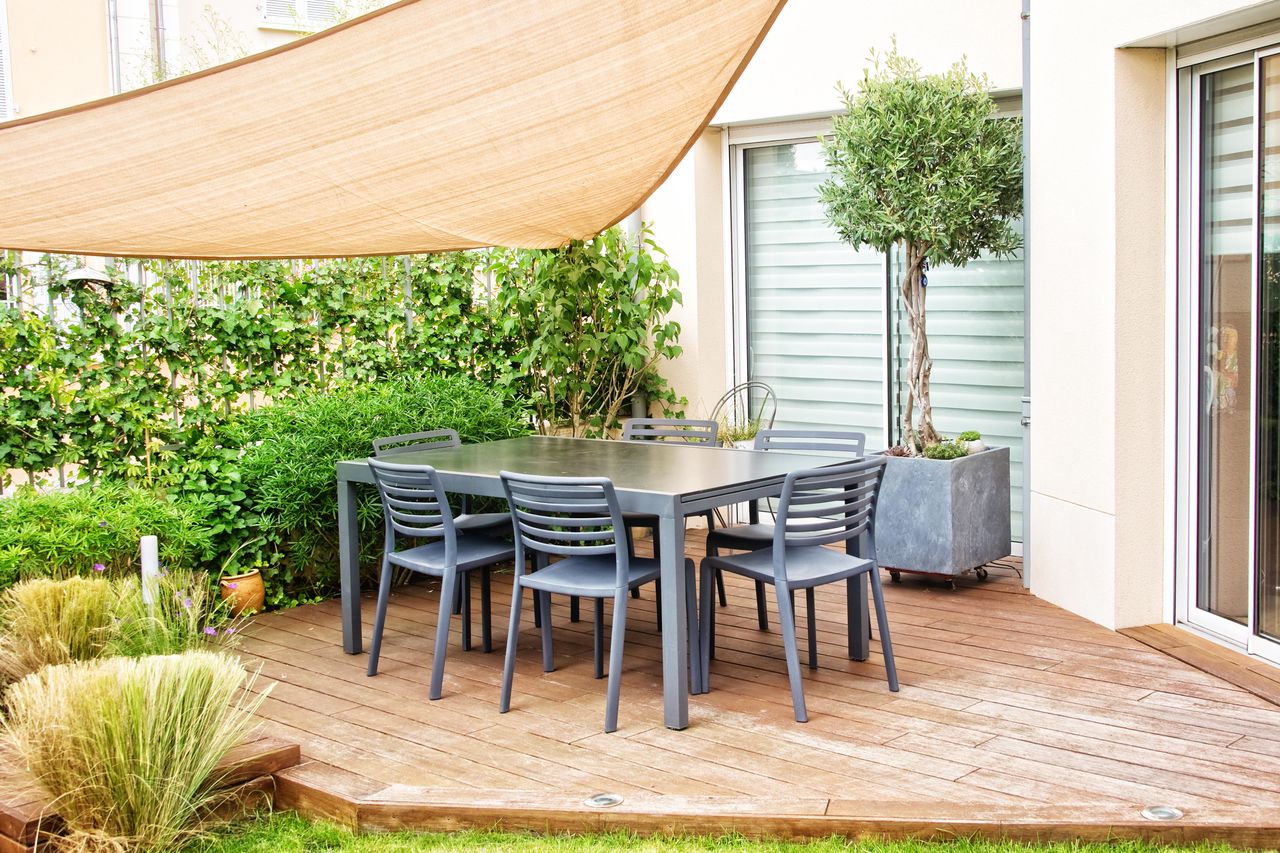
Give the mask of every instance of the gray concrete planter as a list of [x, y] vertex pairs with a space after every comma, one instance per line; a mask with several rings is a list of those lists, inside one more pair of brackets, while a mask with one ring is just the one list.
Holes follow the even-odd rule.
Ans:
[[920, 457], [888, 457], [874, 524], [878, 563], [897, 577], [897, 571], [920, 572], [953, 577], [1011, 553], [1009, 447], [990, 447], [985, 451], [953, 460], [936, 460]]

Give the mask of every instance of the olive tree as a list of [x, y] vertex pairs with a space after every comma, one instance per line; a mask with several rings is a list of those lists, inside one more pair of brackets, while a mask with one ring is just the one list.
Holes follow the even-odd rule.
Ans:
[[912, 456], [939, 439], [933, 424], [929, 388], [931, 368], [925, 321], [927, 269], [942, 264], [961, 266], [983, 253], [1006, 256], [1021, 246], [1021, 235], [1011, 223], [1021, 213], [1022, 191], [1021, 121], [997, 118], [987, 78], [970, 71], [962, 59], [943, 74], [922, 75], [919, 63], [898, 53], [896, 46], [884, 57], [875, 54], [856, 95], [840, 86], [847, 113], [835, 117], [831, 136], [822, 140], [830, 176], [819, 189], [827, 217], [842, 240], [855, 247], [866, 245], [886, 253], [900, 246], [903, 261], [899, 288], [912, 339], [905, 381], [909, 393], [900, 420], [902, 443]]

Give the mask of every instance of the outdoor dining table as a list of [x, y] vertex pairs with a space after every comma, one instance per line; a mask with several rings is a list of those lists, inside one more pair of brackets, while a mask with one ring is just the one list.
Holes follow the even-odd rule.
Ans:
[[[502, 470], [549, 476], [604, 476], [614, 483], [622, 510], [658, 516], [661, 570], [662, 658], [665, 725], [673, 730], [688, 727], [689, 660], [699, 661], [697, 632], [690, 638], [687, 629], [684, 566], [684, 517], [718, 507], [779, 495], [786, 473], [848, 461], [846, 456], [696, 447], [670, 442], [635, 442], [538, 436], [525, 437], [396, 454], [396, 462], [433, 465], [447, 491], [478, 496], [503, 497], [499, 474]], [[343, 647], [351, 655], [362, 651], [361, 594], [356, 492], [358, 484], [374, 482], [366, 459], [337, 462], [337, 482]], [[853, 657], [864, 660], [869, 653], [865, 583], [860, 583], [849, 609], [851, 635], [862, 640]], [[694, 671], [694, 690], [701, 690], [701, 673]]]

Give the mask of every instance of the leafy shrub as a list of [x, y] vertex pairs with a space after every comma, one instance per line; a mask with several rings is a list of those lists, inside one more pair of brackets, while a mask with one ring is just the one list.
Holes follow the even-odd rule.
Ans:
[[956, 441], [977, 441], [981, 439], [981, 435], [978, 431], [970, 430], [959, 434]]
[[170, 501], [164, 495], [135, 485], [107, 482], [41, 494], [25, 488], [12, 497], [0, 500], [0, 586], [25, 578], [105, 575], [112, 578], [139, 572], [139, 541], [142, 535], [158, 535], [162, 564], [174, 568], [192, 568], [213, 556], [213, 544], [202, 507]]
[[928, 458], [942, 460], [953, 460], [967, 455], [967, 449], [964, 445], [948, 440], [924, 446], [923, 455]]
[[107, 641], [106, 630], [110, 622], [114, 592], [111, 583], [102, 578], [70, 578], [59, 581], [40, 578], [19, 583], [0, 594], [0, 684], [15, 681], [45, 666], [92, 659], [100, 656]]
[[252, 715], [263, 698], [251, 696], [244, 668], [228, 655], [195, 650], [178, 655], [104, 659], [46, 667], [11, 686], [6, 695], [9, 712], [3, 726], [38, 785], [50, 795], [70, 831], [70, 844], [86, 849], [119, 849], [168, 850], [189, 835], [217, 802], [215, 766], [253, 727]]
[[[270, 605], [292, 604], [337, 592], [338, 584], [335, 465], [340, 460], [368, 457], [375, 437], [441, 428], [454, 428], [465, 443], [495, 440], [529, 433], [529, 415], [524, 403], [470, 378], [405, 376], [285, 401], [233, 419], [192, 455], [175, 490], [183, 501], [199, 504], [208, 517], [220, 554], [236, 553], [236, 568], [257, 567], [262, 571]], [[373, 490], [367, 490], [358, 509], [364, 541], [372, 541], [381, 523], [381, 511]]]

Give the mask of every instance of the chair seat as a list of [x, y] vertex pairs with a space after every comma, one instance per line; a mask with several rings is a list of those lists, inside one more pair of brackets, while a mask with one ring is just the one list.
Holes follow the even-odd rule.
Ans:
[[[546, 592], [587, 597], [608, 597], [616, 592], [617, 564], [613, 556], [572, 556], [553, 563], [521, 578], [520, 583], [525, 586]], [[660, 562], [656, 559], [632, 558], [629, 563], [628, 587], [634, 587], [657, 579], [660, 574]]]
[[759, 523], [717, 528], [708, 533], [707, 548], [715, 547], [754, 551], [772, 544], [775, 528], [773, 523]]
[[509, 512], [462, 514], [454, 518], [455, 527], [460, 531], [489, 532], [499, 535], [510, 535], [512, 531], [512, 520]]
[[[793, 588], [805, 588], [835, 581], [871, 570], [875, 565], [869, 560], [821, 546], [786, 547], [786, 565], [788, 584]], [[706, 564], [771, 584], [775, 582], [772, 548], [740, 554], [706, 558]]]
[[[514, 547], [511, 543], [480, 534], [472, 533], [457, 536], [457, 569], [463, 571], [476, 567], [514, 559]], [[442, 576], [448, 564], [445, 559], [445, 544], [441, 539], [433, 542], [386, 555], [391, 563], [418, 572], [435, 576]]]

